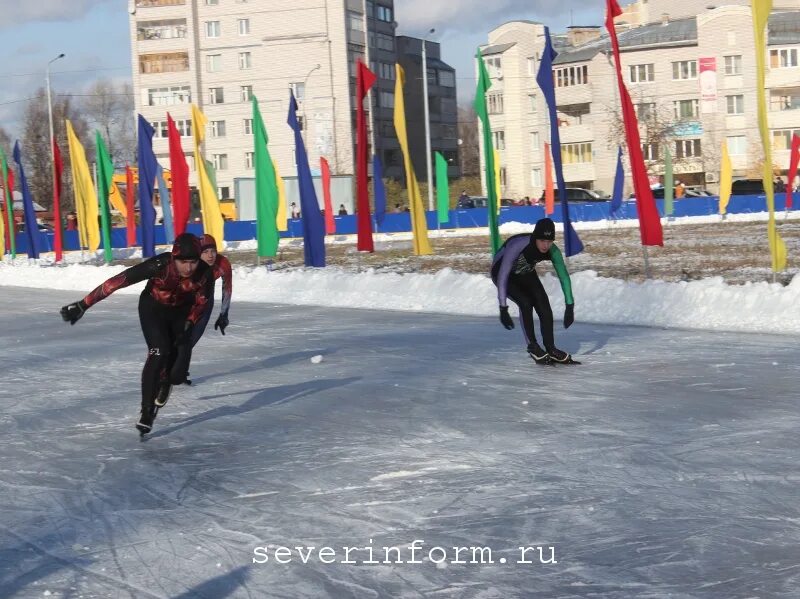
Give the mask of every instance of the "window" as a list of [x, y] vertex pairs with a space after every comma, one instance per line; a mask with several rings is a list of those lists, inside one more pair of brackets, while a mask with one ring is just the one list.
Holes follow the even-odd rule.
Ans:
[[495, 57], [490, 57], [485, 59], [485, 64], [488, 73], [491, 78], [498, 78], [502, 77], [502, 59], [499, 55]]
[[381, 33], [377, 33], [375, 39], [376, 43], [375, 46], [379, 49], [386, 50], [392, 52], [394, 51], [394, 38], [393, 36]]
[[139, 22], [137, 25], [137, 40], [142, 41], [166, 39], [186, 38], [187, 34], [186, 19], [169, 19], [171, 20], [151, 21]]
[[[176, 128], [181, 136], [182, 137], [191, 137], [192, 134], [191, 129], [191, 122], [190, 118], [185, 120], [174, 120]], [[152, 123], [152, 125], [155, 131], [154, 138], [168, 138], [168, 121], [156, 121]]]
[[455, 73], [451, 71], [439, 70], [438, 73], [438, 82], [440, 86], [445, 87], [455, 87], [456, 82], [455, 79]]
[[503, 114], [503, 93], [489, 93], [487, 97], [488, 105], [488, 110], [489, 114]]
[[691, 60], [689, 61], [672, 62], [673, 72], [672, 80], [685, 80], [696, 79], [698, 75], [697, 70], [697, 60]]
[[211, 54], [206, 56], [207, 72], [216, 72], [221, 70], [222, 66], [222, 54]]
[[492, 132], [494, 147], [498, 150], [505, 150], [505, 139], [503, 130], [501, 130]]
[[394, 81], [396, 77], [396, 70], [393, 64], [381, 62], [382, 63], [378, 63], [378, 73], [380, 78], [388, 80]]
[[726, 96], [727, 106], [727, 114], [732, 115], [744, 114], [744, 95], [732, 95], [730, 96]]
[[216, 38], [220, 37], [221, 32], [220, 27], [220, 21], [207, 21], [205, 24], [206, 38]]
[[250, 19], [238, 19], [238, 31], [240, 36], [246, 35], [250, 35]]
[[724, 56], [724, 72], [726, 76], [735, 75], [742, 75], [742, 55], [733, 55], [731, 56]]
[[695, 99], [689, 100], [681, 100], [673, 102], [674, 108], [674, 116], [676, 120], [692, 118], [696, 118], [699, 114], [699, 100]]
[[556, 87], [566, 87], [578, 85], [583, 85], [588, 83], [588, 68], [587, 64], [582, 66], [575, 66], [557, 69], [554, 69], [554, 78]]
[[224, 120], [217, 120], [213, 121], [210, 121], [211, 129], [211, 137], [217, 138], [226, 136], [226, 126]]
[[243, 103], [251, 100], [253, 96], [253, 85], [245, 85], [240, 87], [240, 99]]
[[219, 0], [205, 0], [205, 5], [208, 6], [215, 6], [219, 4]]
[[770, 68], [790, 68], [798, 66], [798, 48], [792, 48], [790, 49], [774, 49], [770, 50]]
[[635, 110], [637, 118], [640, 122], [652, 119], [656, 116], [656, 103], [640, 103], [635, 105]]
[[502, 166], [499, 170], [499, 174], [500, 182], [501, 187], [506, 187], [507, 185], [507, 175], [506, 168]]
[[189, 86], [175, 86], [173, 87], [151, 88], [146, 90], [146, 103], [150, 106], [159, 106], [191, 103], [191, 92]]
[[770, 110], [775, 111], [795, 110], [800, 108], [800, 88], [796, 88], [792, 90], [781, 90], [770, 97]]
[[530, 148], [532, 153], [538, 153], [540, 150], [540, 136], [538, 131], [530, 132], [530, 142], [531, 146]]
[[212, 154], [213, 165], [216, 171], [227, 170], [228, 166], [228, 158], [227, 154]]
[[542, 170], [539, 168], [535, 168], [531, 170], [531, 185], [534, 187], [543, 187], [542, 178]]
[[534, 57], [528, 57], [527, 60], [527, 66], [528, 74], [532, 76], [536, 76], [536, 61]]
[[254, 168], [255, 160], [255, 153], [251, 151], [245, 153], [245, 165], [246, 169], [252, 169]]
[[394, 108], [394, 92], [380, 91], [378, 98], [378, 106], [386, 108]]
[[686, 140], [676, 140], [676, 149], [675, 156], [679, 159], [695, 157], [701, 156], [701, 139], [690, 139]]
[[251, 52], [239, 52], [239, 69], [248, 69], [252, 68], [252, 57]]
[[222, 200], [223, 199], [229, 199], [231, 198], [230, 194], [230, 190], [229, 186], [221, 186], [223, 187], [218, 187], [218, 199]]
[[655, 161], [659, 159], [659, 143], [643, 143], [642, 146], [642, 150], [643, 156], [645, 161]]
[[538, 112], [537, 111], [537, 96], [534, 94], [528, 94], [528, 106], [529, 112], [534, 113]]
[[741, 156], [747, 154], [747, 137], [743, 135], [739, 136], [731, 136], [727, 137], [727, 145], [729, 154], [733, 156]]
[[364, 23], [362, 14], [354, 11], [348, 11], [347, 14], [348, 25], [349, 29], [353, 31], [364, 32]]
[[630, 65], [630, 82], [632, 83], [655, 82], [654, 71], [654, 64]]
[[298, 103], [303, 102], [305, 95], [305, 82], [295, 82], [290, 84], [290, 88], [294, 95]]
[[783, 151], [791, 149], [791, 143], [793, 135], [796, 135], [800, 136], [800, 129], [783, 129], [781, 130], [773, 130], [773, 149], [776, 151]]
[[585, 142], [581, 143], [562, 144], [561, 150], [562, 154], [562, 160], [564, 164], [586, 163], [590, 163], [593, 161], [592, 150], [592, 142]]
[[253, 135], [253, 119], [251, 118], [247, 118], [249, 119], [244, 119], [243, 124], [244, 124], [243, 128], [245, 136], [246, 135]]
[[392, 8], [379, 5], [374, 6], [375, 14], [375, 18], [379, 20], [384, 22], [389, 23], [393, 22], [393, 13]]
[[187, 71], [189, 70], [189, 61], [188, 52], [173, 52], [169, 53], [144, 54], [139, 56], [139, 66], [141, 74], [150, 74]]
[[209, 89], [209, 104], [220, 104], [224, 103], [224, 96], [222, 87], [214, 87]]

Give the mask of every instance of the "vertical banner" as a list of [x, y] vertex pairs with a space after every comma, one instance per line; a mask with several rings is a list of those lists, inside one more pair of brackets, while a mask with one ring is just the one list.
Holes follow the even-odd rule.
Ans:
[[[256, 205], [256, 224], [257, 252], [259, 258], [271, 258], [276, 257], [279, 244], [279, 233], [280, 225], [278, 221], [280, 199], [275, 166], [268, 149], [268, 135], [260, 112], [257, 97], [251, 96], [253, 120], [255, 171]], [[286, 226], [285, 211], [282, 225]]]
[[435, 154], [435, 164], [437, 203], [437, 208], [438, 222], [442, 224], [449, 221], [449, 192], [448, 165], [446, 159], [438, 150]]
[[97, 163], [97, 197], [99, 202], [104, 253], [104, 259], [109, 265], [113, 259], [113, 252], [111, 242], [111, 218], [109, 204], [109, 195], [113, 179], [113, 164], [102, 137], [99, 131], [96, 131]]
[[62, 260], [63, 254], [62, 223], [60, 203], [62, 191], [63, 164], [60, 150], [55, 138], [52, 139], [55, 177], [53, 203], [54, 238], [55, 261], [58, 262]]
[[324, 204], [325, 218], [325, 229], [327, 235], [335, 234], [336, 228], [331, 195], [331, 173], [329, 163], [324, 157], [320, 157], [320, 163]]
[[732, 192], [732, 166], [726, 141], [722, 142], [721, 166], [720, 179], [719, 206], [719, 212], [722, 216], [726, 214], [727, 208]]
[[171, 116], [167, 113], [169, 148], [170, 169], [172, 186], [171, 195], [172, 204], [174, 209], [173, 216], [174, 233], [177, 236], [185, 232], [186, 226], [190, 217], [190, 210], [189, 170], [180, 140], [180, 134]]
[[131, 247], [136, 246], [136, 227], [135, 204], [135, 199], [134, 192], [135, 188], [133, 171], [127, 163], [126, 166], [126, 246]]
[[673, 216], [674, 212], [674, 202], [673, 204], [675, 189], [674, 182], [672, 158], [668, 142], [664, 145], [665, 151], [665, 162], [664, 185], [664, 211], [666, 216], [669, 217]]
[[619, 145], [618, 150], [617, 162], [610, 211], [613, 216], [621, 208], [623, 199], [624, 187], [624, 171], [622, 159], [623, 153], [622, 147]]
[[490, 243], [493, 256], [499, 251], [500, 243], [498, 211], [499, 201], [499, 191], [496, 187], [494, 172], [494, 155], [490, 122], [486, 98], [486, 94], [491, 87], [491, 80], [479, 48], [476, 55], [479, 76], [474, 104], [474, 108], [481, 124], [481, 140], [485, 165], [484, 174], [488, 200], [488, 221], [490, 236]]
[[790, 158], [790, 166], [787, 172], [786, 197], [785, 204], [786, 211], [793, 207], [793, 198], [792, 194], [798, 170], [798, 165], [800, 162], [800, 136], [794, 133], [792, 140]]
[[154, 127], [139, 113], [138, 118], [138, 143], [137, 147], [138, 159], [138, 193], [140, 214], [139, 215], [141, 238], [142, 255], [146, 258], [155, 256], [155, 227], [156, 215], [153, 203], [154, 190], [156, 183], [158, 164], [152, 145], [152, 140], [154, 133]]
[[165, 234], [165, 240], [168, 245], [172, 245], [174, 241], [174, 230], [172, 212], [171, 208], [170, 193], [165, 180], [163, 167], [157, 163], [157, 170], [156, 174], [157, 178], [160, 204], [162, 209], [162, 218]]
[[379, 156], [376, 153], [373, 157], [373, 183], [374, 205], [374, 212], [377, 225], [382, 225], [384, 221], [386, 213], [386, 193], [382, 173], [382, 164]]
[[718, 98], [717, 85], [717, 65], [715, 57], [700, 57], [699, 62], [700, 105], [701, 114], [708, 114], [717, 112], [717, 102]]
[[[24, 171], [22, 160], [21, 149], [19, 141], [16, 141], [13, 151], [13, 155], [14, 159], [17, 164], [20, 177], [20, 183], [23, 197], [24, 219], [24, 234], [27, 240], [27, 254], [29, 258], [39, 259], [40, 247], [39, 231], [32, 198]], [[12, 196], [12, 206], [13, 204], [13, 194]]]
[[356, 173], [357, 202], [356, 206], [357, 224], [357, 247], [358, 251], [374, 252], [374, 245], [372, 233], [372, 224], [370, 214], [368, 180], [368, 147], [366, 118], [363, 103], [368, 91], [377, 80], [376, 75], [370, 71], [362, 61], [358, 60], [356, 66], [357, 71], [356, 90], [356, 144], [357, 148]]

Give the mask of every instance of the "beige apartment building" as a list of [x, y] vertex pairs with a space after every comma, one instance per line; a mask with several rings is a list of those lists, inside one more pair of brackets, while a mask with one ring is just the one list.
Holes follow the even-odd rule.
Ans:
[[[675, 18], [662, 14], [657, 21], [636, 27], [618, 26], [624, 77], [639, 117], [642, 145], [653, 184], [663, 175], [665, 150], [669, 148], [676, 178], [687, 184], [717, 188], [723, 142], [728, 146], [736, 178], [756, 175], [763, 158], [758, 132], [754, 40], [749, 6], [726, 5], [704, 10], [698, 15]], [[559, 55], [553, 68], [565, 180], [571, 186], [611, 191], [618, 145], [624, 143], [619, 100], [609, 40], [600, 27], [571, 27], [566, 34], [553, 37]], [[544, 25], [518, 21], [505, 24], [491, 32], [484, 54], [494, 86], [487, 95], [493, 137], [501, 159], [501, 193], [504, 198], [540, 197], [544, 186], [544, 143], [549, 141], [549, 124], [546, 108], [534, 79], [543, 45]], [[769, 21], [766, 92], [774, 164], [787, 170], [792, 132], [800, 132], [800, 9], [774, 11]], [[677, 0], [669, 3], [679, 8], [690, 3]], [[661, 0], [649, 0], [648, 4], [656, 6]]]

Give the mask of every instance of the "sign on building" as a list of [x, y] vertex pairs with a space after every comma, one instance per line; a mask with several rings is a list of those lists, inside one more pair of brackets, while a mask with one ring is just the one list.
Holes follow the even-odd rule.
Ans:
[[705, 114], [717, 112], [717, 70], [715, 57], [699, 58], [699, 76], [701, 100], [701, 113]]

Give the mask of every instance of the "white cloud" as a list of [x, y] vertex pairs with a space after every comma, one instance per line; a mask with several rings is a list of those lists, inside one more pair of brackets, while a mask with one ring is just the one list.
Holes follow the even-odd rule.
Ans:
[[96, 6], [114, 1], [120, 4], [122, 0], [24, 0], [14, 2], [2, 3], [6, 5], [0, 13], [0, 29], [36, 22], [49, 21], [73, 21], [81, 18]]

